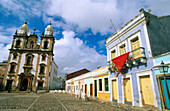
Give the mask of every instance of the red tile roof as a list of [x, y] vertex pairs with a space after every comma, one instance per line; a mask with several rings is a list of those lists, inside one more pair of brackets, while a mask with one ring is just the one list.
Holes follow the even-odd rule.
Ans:
[[65, 75], [65, 79], [68, 80], [72, 78], [76, 77], [83, 74], [90, 72], [90, 71], [86, 69], [83, 69], [69, 74], [67, 75]]

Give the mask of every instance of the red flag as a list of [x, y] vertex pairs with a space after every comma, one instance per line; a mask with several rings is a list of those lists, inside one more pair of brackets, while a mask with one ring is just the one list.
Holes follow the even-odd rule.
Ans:
[[129, 52], [126, 53], [117, 57], [113, 59], [112, 60], [114, 64], [115, 64], [118, 71], [117, 75], [116, 76], [117, 78], [122, 69], [124, 65], [129, 54]]

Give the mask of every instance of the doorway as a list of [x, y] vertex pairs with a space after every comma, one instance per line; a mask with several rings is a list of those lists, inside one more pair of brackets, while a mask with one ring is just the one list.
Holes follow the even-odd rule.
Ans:
[[12, 88], [12, 80], [7, 80], [6, 89], [7, 91], [11, 86]]
[[90, 95], [93, 96], [93, 84], [90, 84]]
[[97, 97], [97, 80], [94, 81], [95, 85], [95, 97]]
[[123, 79], [124, 93], [125, 103], [128, 104], [132, 104], [132, 94], [131, 89], [130, 78], [125, 78]]
[[29, 79], [24, 79], [22, 82], [20, 91], [21, 90], [22, 91], [26, 91], [27, 90], [28, 80]]
[[85, 84], [85, 94], [87, 94], [87, 84]]
[[43, 89], [43, 82], [38, 82], [38, 88], [36, 89], [41, 90]]
[[117, 94], [118, 96], [117, 89], [117, 81], [116, 80], [112, 80], [112, 101], [118, 102], [117, 101], [117, 97], [118, 99]]
[[154, 107], [154, 98], [152, 88], [150, 77], [149, 75], [145, 76], [141, 76], [139, 79], [140, 81], [141, 93], [142, 99], [142, 103], [145, 105], [153, 105]]
[[[166, 89], [165, 81], [163, 77], [161, 77], [159, 78], [161, 82], [160, 83], [162, 92], [163, 102], [164, 106], [165, 104], [165, 109], [170, 109], [170, 98], [168, 96], [168, 92], [170, 96], [170, 77], [166, 77], [167, 87]], [[167, 93], [167, 88], [169, 90]]]

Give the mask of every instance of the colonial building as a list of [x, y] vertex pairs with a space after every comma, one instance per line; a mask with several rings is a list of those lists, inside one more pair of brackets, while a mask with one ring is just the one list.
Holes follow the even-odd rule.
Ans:
[[37, 44], [38, 38], [37, 34], [33, 33], [33, 34], [28, 35], [29, 31], [27, 24], [27, 22], [20, 27], [19, 34], [16, 30], [16, 32], [13, 36], [13, 40], [11, 48], [10, 48], [7, 66], [7, 69], [4, 76], [3, 83], [5, 85], [5, 89], [7, 90], [11, 87], [13, 92], [14, 91], [31, 91], [35, 92], [38, 89], [45, 89], [48, 91], [50, 86], [53, 79], [49, 78], [53, 75], [52, 69], [57, 71], [58, 67], [54, 64], [53, 57], [54, 38], [53, 33], [53, 29], [51, 25], [51, 22], [45, 29], [45, 35], [43, 31], [41, 38], [40, 36], [40, 44]]
[[[155, 74], [157, 79], [159, 92], [162, 106], [162, 109], [170, 109], [170, 52], [168, 52], [163, 54], [153, 57], [155, 58], [153, 58], [154, 60], [154, 68]], [[164, 67], [164, 71], [161, 70], [160, 67], [163, 68], [162, 65], [166, 66]]]
[[[99, 67], [95, 70], [90, 72], [89, 71], [85, 69], [74, 72], [68, 75], [65, 76], [67, 77], [66, 80], [66, 92], [73, 93], [71, 94], [76, 94], [76, 93], [81, 91], [83, 93], [88, 97], [95, 97], [104, 100], [110, 101], [109, 83], [109, 80], [108, 67], [106, 66], [104, 67]], [[69, 76], [69, 79], [67, 79], [68, 78]]]
[[166, 16], [158, 17], [152, 14], [141, 9], [139, 14], [131, 20], [118, 30], [106, 40], [107, 56], [109, 71], [110, 97], [110, 101], [117, 101], [118, 103], [129, 104], [135, 106], [139, 106], [141, 107], [147, 105], [151, 105], [157, 107], [161, 110], [161, 103], [159, 97], [159, 93], [157, 85], [157, 82], [155, 74], [154, 69], [153, 70], [154, 64], [153, 57], [157, 56], [161, 54], [166, 53], [170, 51], [169, 45], [170, 43], [169, 38], [170, 40], [170, 35], [169, 31], [170, 25], [169, 26], [170, 20], [170, 16]]
[[3, 90], [3, 80], [6, 69], [7, 63], [7, 61], [4, 61], [0, 63], [0, 91]]
[[109, 86], [109, 79], [108, 75], [109, 76], [108, 72], [108, 68], [106, 65], [105, 67], [99, 68], [98, 69], [93, 71], [92, 74], [93, 72], [93, 82], [94, 86], [93, 91], [94, 92], [93, 95], [94, 96], [100, 99], [101, 99], [105, 100], [110, 101], [110, 97]]
[[66, 92], [69, 92], [75, 94], [76, 92], [76, 90], [81, 90], [82, 89], [83, 91], [83, 86], [82, 85], [84, 84], [84, 80], [81, 78], [84, 76], [80, 76], [86, 73], [91, 72], [89, 70], [85, 69], [81, 69], [81, 70], [68, 74], [65, 75], [66, 83], [65, 87], [67, 88], [65, 88]]

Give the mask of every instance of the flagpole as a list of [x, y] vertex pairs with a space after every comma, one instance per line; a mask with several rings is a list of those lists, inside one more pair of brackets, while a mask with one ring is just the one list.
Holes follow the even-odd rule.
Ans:
[[[111, 22], [116, 34], [117, 34], [118, 38], [120, 41], [121, 45], [123, 45], [118, 33], [117, 32], [117, 31], [111, 19], [110, 18], [110, 22]], [[124, 49], [125, 53], [126, 53], [125, 47]]]

